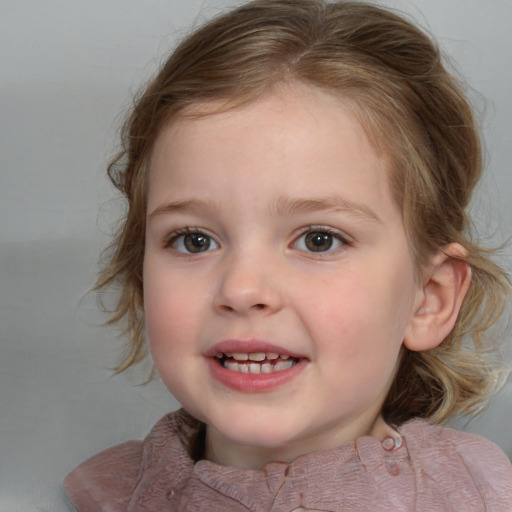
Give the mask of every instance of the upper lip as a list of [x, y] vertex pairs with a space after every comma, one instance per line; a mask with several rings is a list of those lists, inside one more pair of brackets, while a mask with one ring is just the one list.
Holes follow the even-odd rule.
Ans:
[[254, 339], [229, 339], [220, 342], [211, 347], [205, 354], [206, 357], [214, 357], [220, 353], [226, 354], [239, 353], [271, 353], [284, 354], [294, 358], [304, 358], [304, 356], [294, 352], [282, 346], [262, 340]]

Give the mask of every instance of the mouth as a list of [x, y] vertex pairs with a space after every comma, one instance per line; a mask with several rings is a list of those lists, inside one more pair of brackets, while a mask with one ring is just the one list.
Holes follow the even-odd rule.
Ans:
[[214, 357], [222, 367], [230, 371], [248, 374], [268, 374], [282, 371], [290, 369], [299, 362], [299, 358], [293, 357], [288, 354], [280, 354], [276, 352], [251, 352], [245, 353], [241, 352], [231, 353], [218, 352]]
[[270, 392], [280, 388], [296, 378], [307, 368], [309, 361], [307, 357], [301, 354], [291, 352], [283, 346], [257, 339], [246, 338], [244, 339], [228, 339], [216, 344], [204, 354], [209, 366], [213, 379], [223, 386], [239, 392], [250, 393]]

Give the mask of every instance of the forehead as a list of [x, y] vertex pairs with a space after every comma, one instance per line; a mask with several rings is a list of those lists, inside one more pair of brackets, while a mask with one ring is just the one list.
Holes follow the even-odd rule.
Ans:
[[352, 104], [320, 89], [296, 85], [281, 88], [257, 100], [229, 109], [219, 102], [195, 105], [168, 124], [161, 132], [155, 144], [150, 167], [149, 192], [150, 204], [166, 195], [177, 193], [188, 195], [206, 194], [222, 186], [248, 198], [253, 195], [250, 187], [257, 187], [258, 192], [271, 194], [278, 190], [293, 191], [293, 195], [307, 197], [315, 194], [325, 196], [331, 195], [334, 188], [339, 191], [357, 190], [358, 202], [364, 194], [370, 202], [385, 197], [389, 203], [388, 157], [370, 142], [365, 129], [354, 112]]
[[173, 126], [178, 126], [182, 129], [186, 121], [195, 121], [214, 117], [228, 119], [235, 116], [237, 112], [248, 112], [255, 111], [259, 105], [275, 103], [264, 115], [268, 118], [263, 120], [263, 124], [268, 124], [272, 116], [268, 114], [281, 112], [287, 108], [292, 111], [298, 107], [309, 112], [312, 116], [317, 118], [319, 127], [322, 121], [329, 121], [326, 117], [321, 118], [325, 107], [338, 111], [342, 110], [357, 120], [374, 150], [383, 159], [391, 160], [393, 132], [392, 122], [385, 117], [382, 112], [376, 112], [364, 95], [359, 95], [343, 90], [326, 89], [317, 85], [285, 77], [281, 80], [271, 83], [261, 92], [247, 93], [211, 100], [194, 102], [179, 109], [169, 117], [157, 134], [155, 143], [159, 140], [164, 132], [171, 131]]
[[[171, 116], [158, 132], [153, 149], [164, 136], [168, 139], [171, 131], [176, 136], [181, 135], [184, 128], [190, 133], [198, 130], [201, 123], [206, 131], [209, 119], [211, 125], [222, 122], [228, 124], [230, 119], [236, 122], [239, 112], [242, 117], [249, 113], [255, 114], [261, 112], [258, 121], [262, 126], [268, 126], [284, 112], [287, 117], [296, 113], [296, 117], [306, 113], [308, 118], [316, 120], [316, 130], [325, 131], [332, 123], [334, 116], [326, 115], [332, 112], [337, 112], [358, 122], [352, 124], [360, 132], [364, 132], [366, 141], [381, 158], [387, 159], [390, 152], [385, 142], [389, 137], [389, 127], [383, 126], [385, 122], [358, 98], [353, 98], [338, 91], [332, 91], [299, 81], [286, 80], [268, 86], [265, 93], [254, 97], [245, 95], [206, 101], [199, 101], [186, 106]], [[196, 122], [201, 120], [205, 123]]]

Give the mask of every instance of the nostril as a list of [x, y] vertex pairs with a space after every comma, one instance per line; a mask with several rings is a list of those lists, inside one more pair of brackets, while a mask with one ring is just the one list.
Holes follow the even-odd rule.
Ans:
[[238, 307], [227, 304], [221, 304], [218, 306], [220, 310], [226, 313], [243, 312], [244, 310], [247, 312], [251, 311], [254, 312], [263, 312], [269, 309], [268, 305], [261, 303], [257, 303], [248, 307], [247, 311], [242, 307], [238, 308]]

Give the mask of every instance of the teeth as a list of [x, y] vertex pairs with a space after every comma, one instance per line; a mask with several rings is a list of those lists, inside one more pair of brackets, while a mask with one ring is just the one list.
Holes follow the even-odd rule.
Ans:
[[253, 374], [260, 373], [261, 373], [261, 365], [257, 363], [252, 363], [248, 365], [249, 367], [249, 372]]
[[235, 362], [225, 361], [224, 363], [224, 367], [230, 370], [236, 371], [240, 371], [240, 366], [239, 364]]
[[248, 360], [260, 362], [266, 359], [271, 360], [275, 360], [279, 358], [283, 360], [288, 360], [291, 356], [287, 354], [269, 353], [260, 352], [256, 353], [224, 353], [218, 352], [214, 357], [221, 359], [224, 357], [228, 358], [232, 358], [238, 361], [246, 361]]
[[294, 363], [292, 360], [287, 360], [289, 361], [281, 361], [277, 362], [274, 366], [274, 371], [284, 370], [292, 367]]
[[258, 374], [265, 373], [271, 373], [276, 371], [280, 371], [288, 369], [295, 365], [297, 361], [293, 359], [288, 358], [288, 360], [284, 360], [279, 361], [274, 364], [268, 363], [263, 363], [261, 364], [257, 362], [246, 363], [227, 360], [224, 361], [224, 367], [229, 370], [244, 373]]
[[273, 370], [273, 366], [269, 363], [265, 363], [261, 365], [259, 365], [261, 368], [261, 373], [271, 373]]

